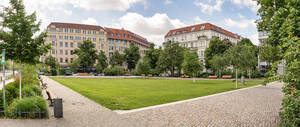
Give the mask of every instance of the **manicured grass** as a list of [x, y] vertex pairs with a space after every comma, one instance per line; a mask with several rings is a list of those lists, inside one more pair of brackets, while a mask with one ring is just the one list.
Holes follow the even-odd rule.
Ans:
[[[202, 96], [223, 92], [233, 90], [235, 89], [235, 83], [230, 80], [199, 80], [194, 83], [190, 80], [163, 79], [107, 79], [85, 78], [61, 78], [53, 77], [51, 78], [66, 86], [96, 102], [110, 109], [115, 110], [126, 110], [133, 109], [150, 106], [172, 102], [176, 101], [189, 99]], [[246, 82], [246, 86], [238, 86], [241, 88], [257, 85], [263, 83], [260, 81], [249, 81], [251, 82]]]

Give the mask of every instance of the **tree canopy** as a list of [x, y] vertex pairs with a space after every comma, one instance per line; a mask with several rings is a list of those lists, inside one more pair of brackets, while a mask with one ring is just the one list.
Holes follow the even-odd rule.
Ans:
[[132, 43], [131, 43], [129, 48], [126, 48], [125, 51], [125, 57], [128, 69], [131, 71], [133, 69], [135, 69], [137, 63], [140, 58], [139, 48]]
[[36, 14], [34, 13], [27, 15], [22, 0], [10, 0], [10, 7], [4, 7], [4, 11], [0, 12], [0, 17], [3, 21], [0, 24], [3, 29], [0, 29], [0, 39], [3, 43], [0, 44], [0, 49], [6, 49], [6, 58], [21, 63], [35, 64], [39, 62], [39, 57], [43, 55], [48, 52], [51, 47], [45, 44], [45, 39], [48, 35], [44, 32], [36, 36], [34, 36], [40, 29], [40, 22], [36, 22]]
[[225, 40], [221, 40], [218, 38], [212, 38], [214, 39], [210, 40], [209, 46], [205, 51], [205, 66], [207, 69], [211, 68], [210, 62], [208, 61], [212, 60], [212, 59], [215, 55], [219, 55], [224, 54], [226, 50], [230, 48], [232, 46], [231, 42], [229, 42]]
[[184, 73], [190, 75], [191, 77], [195, 77], [197, 73], [200, 73], [203, 69], [203, 67], [200, 61], [199, 61], [197, 53], [193, 51], [186, 51], [184, 56], [184, 60], [183, 65], [182, 63]]
[[100, 73], [102, 73], [105, 68], [107, 68], [108, 64], [107, 62], [107, 58], [104, 51], [100, 51], [98, 57], [97, 58], [98, 62], [96, 66], [96, 70]]
[[78, 57], [78, 61], [80, 65], [80, 66], [84, 68], [93, 66], [95, 63], [96, 58], [97, 60], [97, 50], [95, 48], [95, 44], [93, 43], [89, 40], [85, 40], [77, 49], [74, 50], [74, 55], [75, 53]]
[[118, 50], [115, 50], [110, 58], [110, 63], [112, 67], [117, 66], [122, 66], [124, 61], [124, 55], [120, 54]]
[[160, 55], [159, 58], [157, 62], [157, 67], [160, 72], [165, 72], [170, 71], [172, 76], [175, 76], [175, 72], [177, 72], [179, 74], [181, 73], [182, 65], [184, 58], [184, 51], [185, 49], [181, 46], [180, 46], [178, 42], [167, 42], [164, 49]]

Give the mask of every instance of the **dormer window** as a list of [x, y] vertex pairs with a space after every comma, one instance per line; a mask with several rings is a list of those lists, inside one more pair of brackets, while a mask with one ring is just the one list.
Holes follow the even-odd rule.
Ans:
[[195, 30], [195, 27], [194, 27], [190, 30], [193, 31]]
[[201, 26], [201, 30], [204, 30], [205, 28], [205, 26]]

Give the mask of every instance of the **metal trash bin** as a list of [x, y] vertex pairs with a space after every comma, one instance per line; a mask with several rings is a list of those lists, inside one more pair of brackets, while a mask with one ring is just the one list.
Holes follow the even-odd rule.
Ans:
[[54, 117], [57, 118], [62, 118], [63, 116], [63, 107], [62, 98], [57, 98], [53, 99], [54, 101]]

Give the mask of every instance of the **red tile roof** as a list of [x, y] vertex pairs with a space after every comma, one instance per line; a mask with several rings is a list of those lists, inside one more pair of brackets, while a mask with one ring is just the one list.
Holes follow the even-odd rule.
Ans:
[[[141, 44], [147, 47], [150, 47], [150, 43], [148, 43], [147, 39], [142, 37], [143, 36], [140, 36], [130, 31], [122, 29], [106, 28], [105, 29], [107, 33], [107, 38], [111, 39], [115, 39], [124, 40], [133, 41], [137, 43]], [[119, 37], [118, 35], [119, 33]]]
[[203, 24], [199, 24], [191, 26], [175, 29], [169, 31], [165, 36], [166, 37], [174, 35], [178, 35], [184, 33], [197, 31], [206, 30], [213, 30], [218, 32], [223, 33], [231, 37], [237, 38], [241, 38], [240, 37], [238, 34], [235, 34], [215, 25], [209, 23], [205, 23]]
[[48, 26], [49, 28], [52, 24], [53, 25], [57, 28], [71, 28], [78, 29], [93, 30], [98, 30], [103, 29], [104, 31], [103, 27], [94, 25], [79, 24], [69, 23], [65, 23], [55, 22], [51, 22]]

